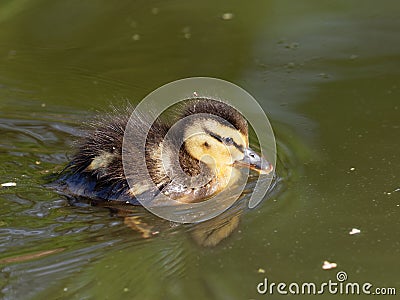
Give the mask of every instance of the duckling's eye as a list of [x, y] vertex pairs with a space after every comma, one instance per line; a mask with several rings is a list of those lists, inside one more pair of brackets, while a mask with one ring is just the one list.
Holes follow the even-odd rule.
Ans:
[[224, 143], [228, 145], [232, 145], [234, 142], [232, 138], [231, 137], [228, 137], [224, 138]]

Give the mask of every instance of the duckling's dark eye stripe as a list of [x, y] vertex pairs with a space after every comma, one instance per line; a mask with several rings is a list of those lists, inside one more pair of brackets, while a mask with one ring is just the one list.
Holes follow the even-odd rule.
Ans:
[[209, 135], [221, 142], [222, 142], [222, 139], [219, 135], [215, 134], [212, 132], [204, 128], [203, 127], [204, 132]]
[[[214, 138], [222, 143], [224, 143], [224, 138], [223, 138], [220, 136], [212, 132], [205, 129], [205, 132], [210, 135], [210, 136]], [[236, 147], [239, 151], [243, 152], [244, 151], [244, 147], [239, 145], [232, 139], [232, 145]]]
[[239, 145], [234, 141], [233, 140], [233, 144], [239, 151], [244, 152], [244, 147]]

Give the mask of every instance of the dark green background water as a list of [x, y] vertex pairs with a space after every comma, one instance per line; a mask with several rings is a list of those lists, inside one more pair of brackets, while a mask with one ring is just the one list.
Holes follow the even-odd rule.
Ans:
[[[4, 299], [211, 299], [269, 299], [277, 296], [257, 294], [256, 285], [266, 277], [273, 282], [322, 282], [336, 279], [336, 271], [347, 271], [348, 282], [371, 282], [376, 287], [395, 287], [400, 294], [400, 159], [399, 155], [400, 107], [400, 5], [398, 1], [253, 1], [246, 4], [242, 1], [35, 1], [16, 0], [0, 2], [0, 183], [17, 182], [17, 187], [0, 188], [0, 291]], [[152, 239], [143, 240], [140, 235], [126, 228], [121, 219], [100, 208], [71, 208], [63, 198], [43, 186], [45, 175], [60, 171], [67, 161], [77, 128], [98, 110], [107, 109], [110, 102], [119, 105], [127, 99], [134, 103], [156, 88], [170, 81], [190, 76], [218, 77], [240, 85], [256, 97], [270, 118], [278, 141], [278, 173], [283, 179], [276, 193], [255, 209], [244, 213], [237, 231], [215, 248], [202, 248], [193, 243], [184, 226], [177, 227]], [[55, 249], [59, 253], [13, 263], [8, 259]], [[339, 267], [329, 271], [321, 269], [324, 260], [336, 262]], [[360, 235], [348, 235], [352, 228], [361, 229]], [[224, 13], [233, 13], [233, 18], [224, 21]], [[326, 298], [339, 298], [325, 293]], [[300, 300], [306, 296], [292, 296]]]

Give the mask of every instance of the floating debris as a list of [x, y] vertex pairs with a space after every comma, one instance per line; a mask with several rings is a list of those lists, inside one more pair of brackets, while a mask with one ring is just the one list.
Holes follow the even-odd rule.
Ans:
[[321, 73], [317, 75], [320, 77], [325, 78], [329, 78], [329, 75], [325, 73]]
[[351, 235], [352, 235], [358, 234], [362, 231], [356, 228], [352, 228], [352, 230], [348, 233]]
[[299, 48], [300, 44], [297, 42], [292, 42], [294, 43], [287, 44], [286, 43], [285, 48], [290, 49], [295, 49]]
[[1, 184], [2, 187], [12, 187], [16, 186], [16, 182], [9, 182]]
[[187, 26], [183, 28], [182, 31], [183, 35], [185, 39], [189, 39], [191, 36], [191, 28], [188, 26]]
[[327, 270], [333, 269], [337, 267], [337, 264], [333, 262], [325, 261], [324, 260], [322, 267], [322, 269]]
[[351, 171], [355, 171], [355, 167], [351, 167], [350, 170]]
[[291, 69], [295, 68], [296, 66], [294, 62], [290, 62], [284, 67]]
[[261, 268], [259, 268], [258, 271], [258, 273], [265, 273], [265, 269]]
[[221, 16], [223, 20], [230, 20], [234, 18], [234, 14], [229, 12], [222, 14], [222, 16]]

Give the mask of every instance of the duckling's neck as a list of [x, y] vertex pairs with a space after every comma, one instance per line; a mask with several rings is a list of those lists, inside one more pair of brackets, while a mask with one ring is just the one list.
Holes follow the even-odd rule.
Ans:
[[236, 181], [239, 175], [238, 170], [231, 166], [227, 165], [209, 166], [193, 157], [182, 147], [179, 153], [179, 158], [180, 166], [184, 173], [183, 177], [176, 176], [169, 174], [168, 175], [171, 180], [162, 190], [165, 195], [182, 203], [191, 203], [204, 201], [223, 190], [230, 184]]
[[179, 158], [180, 166], [185, 174], [192, 177], [200, 174], [202, 169], [204, 170], [204, 167], [206, 167], [206, 165], [200, 162], [200, 161], [189, 154], [184, 145], [180, 149], [179, 154]]

